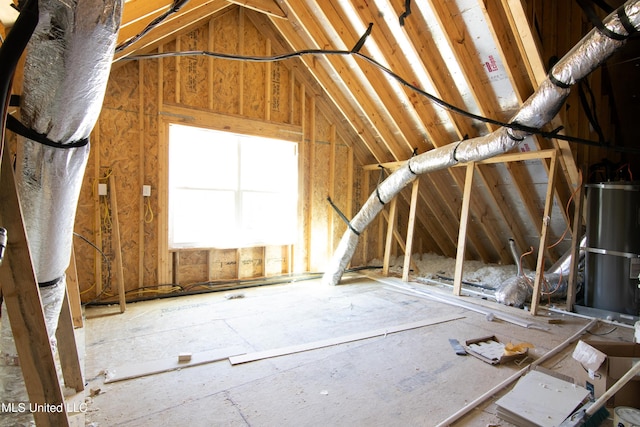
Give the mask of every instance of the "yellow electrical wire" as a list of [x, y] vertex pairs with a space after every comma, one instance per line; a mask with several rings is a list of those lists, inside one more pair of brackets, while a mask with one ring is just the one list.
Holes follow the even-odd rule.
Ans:
[[150, 197], [146, 197], [145, 208], [144, 219], [145, 223], [150, 223], [153, 221], [154, 215], [151, 205], [150, 201]]

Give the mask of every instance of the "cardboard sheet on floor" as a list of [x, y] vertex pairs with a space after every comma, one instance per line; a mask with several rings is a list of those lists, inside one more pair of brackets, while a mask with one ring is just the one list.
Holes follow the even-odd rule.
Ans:
[[585, 388], [563, 380], [554, 376], [534, 370], [522, 377], [510, 392], [505, 395], [496, 402], [498, 409], [498, 416], [504, 420], [516, 425], [525, 427], [530, 426], [548, 427], [557, 426], [577, 409], [589, 395], [589, 391]]
[[174, 357], [127, 365], [113, 369], [107, 370], [104, 383], [109, 383], [142, 377], [165, 372], [226, 360], [231, 356], [244, 354], [246, 350], [240, 347], [233, 347], [229, 348], [219, 349], [203, 352], [193, 353], [189, 361], [179, 361], [179, 354]]
[[442, 317], [424, 320], [390, 327], [367, 331], [350, 335], [338, 337], [280, 348], [256, 352], [235, 356], [229, 358], [230, 363], [234, 365], [251, 362], [268, 358], [281, 356], [346, 343], [381, 336], [385, 336], [388, 334], [414, 329], [446, 322], [463, 318], [465, 316], [445, 316]]

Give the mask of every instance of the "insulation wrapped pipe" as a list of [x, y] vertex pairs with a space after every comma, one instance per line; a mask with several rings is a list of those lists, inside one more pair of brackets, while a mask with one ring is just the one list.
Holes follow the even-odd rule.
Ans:
[[[39, 23], [27, 47], [20, 110], [22, 123], [28, 128], [63, 147], [88, 138], [99, 116], [109, 75], [121, 17], [122, 0], [40, 1], [40, 16]], [[89, 152], [89, 145], [72, 148], [66, 148], [47, 146], [26, 137], [19, 137], [16, 162], [16, 179], [35, 271], [38, 283], [52, 283], [64, 276], [71, 254], [75, 216], [80, 189]]]
[[[35, 141], [33, 136], [18, 136], [16, 164], [16, 182], [34, 269], [39, 283], [47, 331], [55, 348], [55, 331], [66, 286], [65, 273], [71, 257], [74, 222], [81, 185], [89, 153], [88, 139], [100, 113], [110, 71], [122, 14], [123, 0], [40, 0], [39, 5], [39, 21], [27, 46], [19, 119], [25, 127], [54, 144], [50, 146]], [[2, 322], [2, 357], [0, 362], [14, 360], [15, 347], [6, 343], [13, 338], [4, 326], [10, 322]], [[0, 365], [0, 390], [15, 389], [13, 385], [7, 383]], [[85, 146], [77, 146], [79, 141], [87, 141]]]
[[[519, 125], [516, 129], [503, 127], [484, 136], [452, 143], [429, 151], [412, 158], [382, 182], [351, 221], [351, 228], [346, 231], [339, 243], [327, 267], [322, 282], [333, 285], [338, 284], [357, 247], [358, 237], [388, 202], [419, 175], [451, 167], [459, 163], [482, 160], [507, 152], [516, 147], [525, 137], [530, 135], [532, 129], [539, 129], [550, 121], [557, 114], [570, 92], [570, 86], [579, 81], [599, 66], [624, 44], [624, 40], [613, 39], [604, 34], [598, 29], [593, 29], [553, 67], [548, 76], [525, 102], [511, 119], [510, 124]], [[605, 19], [604, 24], [609, 30], [624, 37], [640, 29], [640, 0], [629, 0], [620, 8]]]

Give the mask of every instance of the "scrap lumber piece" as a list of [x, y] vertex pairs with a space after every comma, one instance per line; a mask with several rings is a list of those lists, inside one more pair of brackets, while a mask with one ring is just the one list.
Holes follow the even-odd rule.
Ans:
[[382, 336], [389, 334], [428, 326], [460, 319], [465, 316], [445, 316], [379, 329], [338, 337], [280, 348], [262, 351], [229, 357], [230, 364], [235, 365], [275, 357], [307, 351], [371, 338]]

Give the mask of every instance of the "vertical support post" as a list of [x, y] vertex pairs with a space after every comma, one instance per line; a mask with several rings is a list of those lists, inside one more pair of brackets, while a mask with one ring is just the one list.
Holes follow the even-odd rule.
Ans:
[[397, 199], [395, 196], [390, 203], [390, 208], [389, 217], [387, 223], [387, 231], [386, 235], [382, 274], [385, 276], [388, 276], [390, 259], [395, 225]]
[[47, 330], [35, 273], [31, 259], [12, 168], [8, 150], [4, 150], [0, 172], [0, 222], [7, 231], [7, 249], [0, 271], [0, 284], [16, 346], [25, 383], [30, 402], [35, 405], [62, 405], [62, 411], [35, 411], [33, 415], [37, 426], [69, 426], [69, 421], [64, 404], [64, 398], [57, 374], [53, 355]]
[[[362, 260], [366, 264], [369, 260], [368, 256], [369, 250], [369, 227], [367, 227], [361, 235]], [[366, 202], [367, 195], [369, 194], [369, 171], [363, 170], [362, 184], [361, 189], [362, 205]]]
[[75, 251], [72, 246], [71, 258], [69, 266], [66, 271], [66, 276], [67, 290], [74, 328], [79, 328], [83, 327], [83, 323], [81, 302], [81, 298], [79, 288], [79, 283], [77, 273]]
[[176, 251], [172, 252], [172, 266], [173, 278], [172, 282], [179, 285], [181, 282], [179, 274], [180, 266], [180, 251]]
[[470, 207], [471, 192], [473, 185], [473, 177], [475, 166], [475, 162], [471, 162], [467, 165], [464, 188], [461, 213], [456, 260], [454, 275], [454, 284], [453, 293], [458, 296], [461, 295], [463, 268], [466, 246], [467, 229]]
[[536, 266], [536, 273], [530, 311], [531, 315], [536, 315], [540, 299], [541, 284], [544, 277], [544, 259], [548, 236], [548, 230], [550, 219], [551, 210], [553, 203], [555, 183], [555, 178], [557, 166], [557, 151], [554, 151], [550, 159], [551, 165], [550, 165], [548, 182], [545, 205], [542, 222], [542, 227], [537, 259]]
[[[329, 193], [329, 197], [334, 198], [335, 194], [336, 157], [336, 128], [335, 124], [331, 124], [329, 130], [329, 144], [330, 142], [328, 189]], [[328, 226], [327, 247], [328, 253], [332, 253], [335, 249], [334, 241], [335, 229], [335, 222], [334, 220], [335, 216], [332, 207], [328, 203], [327, 208]]]
[[119, 225], [118, 211], [116, 189], [115, 178], [113, 172], [109, 177], [109, 191], [113, 222], [113, 238], [115, 257], [115, 268], [116, 278], [118, 282], [118, 287], [120, 311], [122, 314], [126, 309], [125, 289], [121, 243]]
[[[574, 214], [572, 232], [572, 241], [570, 250], [571, 256], [570, 271], [568, 281], [566, 304], [566, 308], [568, 311], [572, 311], [576, 300], [576, 285], [578, 261], [582, 230], [582, 215], [584, 204], [584, 186], [581, 181], [574, 197]], [[581, 176], [584, 176], [584, 172], [581, 172]]]
[[[100, 196], [96, 186], [99, 186], [100, 164], [100, 156], [96, 154], [94, 157], [94, 188], [93, 192], [94, 214], [94, 223], [96, 228], [94, 230], [94, 237], [96, 245], [99, 251], [102, 251], [102, 243], [103, 239], [102, 232], [102, 213], [101, 198], [105, 196]], [[95, 296], [102, 295], [103, 289], [102, 277], [103, 279], [102, 261], [102, 257], [97, 257], [94, 264]], [[100, 138], [100, 121], [98, 120], [95, 124], [91, 142], [91, 150], [95, 153], [100, 153]]]
[[[145, 120], [144, 85], [145, 61], [138, 61], [138, 95], [139, 99], [138, 124], [139, 137], [138, 135], [139, 151], [139, 187], [140, 191], [139, 196], [139, 217], [138, 222], [139, 226], [138, 233], [138, 288], [141, 290], [144, 286], [144, 278], [145, 238], [145, 224], [146, 202], [145, 198], [142, 194], [142, 189], [146, 179], [145, 172]], [[142, 296], [142, 291], [140, 291], [138, 296]]]
[[405, 254], [404, 259], [402, 281], [409, 282], [409, 275], [411, 264], [411, 260], [414, 232], [419, 186], [420, 179], [416, 178], [412, 185], [412, 189], [410, 207], [407, 230], [407, 239], [405, 247]]

